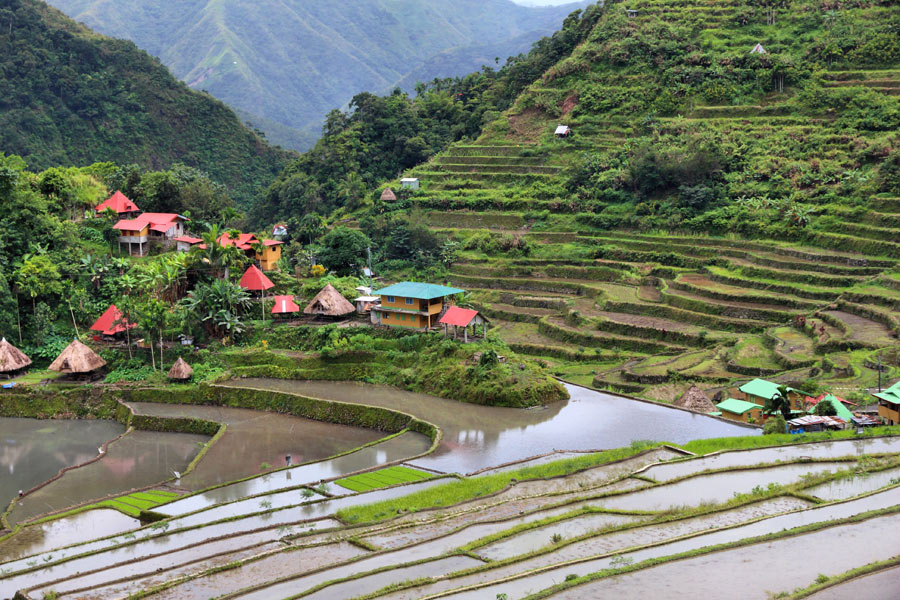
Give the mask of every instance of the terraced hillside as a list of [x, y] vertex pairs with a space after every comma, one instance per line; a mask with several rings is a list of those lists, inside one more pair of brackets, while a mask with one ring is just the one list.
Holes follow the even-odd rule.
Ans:
[[[799, 382], [811, 377], [848, 395], [876, 383], [875, 354], [895, 370], [900, 247], [900, 160], [898, 154], [900, 55], [889, 24], [900, 18], [900, 8], [890, 3], [862, 2], [835, 8], [820, 2], [795, 0], [766, 8], [746, 1], [628, 0], [610, 3], [588, 39], [535, 82], [474, 143], [460, 144], [405, 174], [421, 178], [421, 189], [403, 201], [424, 210], [431, 225], [460, 242], [462, 250], [449, 278], [457, 285], [474, 291], [472, 299], [493, 319], [496, 334], [517, 350], [543, 357], [553, 373], [578, 382], [671, 402], [693, 381], [715, 392], [754, 375]], [[570, 125], [575, 135], [558, 139], [552, 133], [558, 123]]]

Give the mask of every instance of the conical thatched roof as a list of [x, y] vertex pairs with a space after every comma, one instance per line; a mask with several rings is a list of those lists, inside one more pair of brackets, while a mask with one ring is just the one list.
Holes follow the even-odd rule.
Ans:
[[303, 313], [330, 316], [340, 316], [355, 312], [355, 306], [342, 296], [331, 284], [327, 284], [305, 308]]
[[692, 385], [679, 399], [674, 402], [675, 405], [695, 412], [706, 413], [716, 411], [716, 407], [704, 392], [701, 391], [696, 385]]
[[4, 337], [0, 342], [0, 373], [6, 373], [20, 370], [32, 364], [31, 359], [21, 351], [10, 343]]
[[392, 202], [398, 200], [396, 195], [391, 188], [385, 188], [381, 195], [380, 199], [383, 201], [388, 201]]
[[190, 379], [193, 374], [193, 370], [188, 363], [179, 357], [168, 373], [168, 378], [178, 380], [185, 380]]
[[106, 365], [106, 361], [87, 346], [76, 339], [52, 362], [48, 369], [64, 373], [71, 373], [75, 374], [92, 372]]

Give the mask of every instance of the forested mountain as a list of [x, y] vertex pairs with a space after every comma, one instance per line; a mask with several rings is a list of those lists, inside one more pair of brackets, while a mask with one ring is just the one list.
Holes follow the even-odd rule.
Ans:
[[128, 39], [157, 57], [192, 88], [205, 90], [245, 113], [252, 125], [265, 131], [272, 141], [288, 146], [308, 147], [319, 136], [323, 116], [333, 108], [345, 106], [355, 94], [365, 91], [382, 93], [403, 82], [409, 92], [416, 80], [429, 81], [433, 78], [462, 75], [498, 58], [503, 64], [508, 56], [527, 51], [535, 40], [556, 30], [575, 5], [537, 8], [519, 6], [507, 0], [363, 0], [332, 2], [300, 0], [259, 0], [252, 2], [228, 0], [50, 0], [59, 9], [100, 32]]
[[233, 198], [246, 201], [271, 181], [286, 163], [289, 155], [272, 147], [245, 126], [225, 104], [176, 80], [163, 65], [128, 41], [101, 37], [39, 0], [8, 0], [0, 5], [0, 145], [0, 152], [23, 156], [34, 169], [108, 161], [162, 169], [178, 162], [208, 172], [213, 179], [227, 185]]

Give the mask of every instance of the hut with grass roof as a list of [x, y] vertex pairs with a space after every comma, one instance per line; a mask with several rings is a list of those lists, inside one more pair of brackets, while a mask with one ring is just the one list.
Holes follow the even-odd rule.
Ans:
[[380, 197], [381, 201], [386, 202], [397, 202], [397, 197], [391, 188], [385, 188], [382, 193]]
[[308, 314], [335, 318], [345, 316], [356, 311], [356, 307], [345, 298], [331, 284], [327, 284], [304, 309], [303, 313]]
[[179, 357], [168, 373], [168, 378], [173, 380], [184, 381], [189, 380], [193, 374], [193, 369], [183, 358]]
[[90, 375], [106, 365], [106, 361], [87, 346], [75, 338], [50, 365], [48, 369], [66, 374], [79, 375]]
[[32, 364], [31, 359], [25, 354], [2, 337], [0, 341], [0, 374], [10, 375], [26, 368]]
[[675, 405], [692, 411], [704, 414], [717, 411], [716, 407], [707, 395], [695, 385], [692, 385], [679, 399], [674, 402]]

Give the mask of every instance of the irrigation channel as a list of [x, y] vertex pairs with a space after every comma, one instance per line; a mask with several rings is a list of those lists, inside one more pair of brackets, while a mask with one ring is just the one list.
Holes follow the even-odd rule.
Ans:
[[[860, 438], [694, 456], [664, 445], [555, 477], [505, 482], [490, 493], [436, 508], [405, 512], [396, 501], [383, 512], [363, 507], [413, 494], [438, 500], [458, 474], [481, 472], [490, 480], [552, 459], [583, 461], [584, 451], [627, 446], [636, 438], [681, 442], [697, 438], [753, 434], [752, 430], [682, 411], [570, 387], [571, 401], [536, 411], [471, 406], [386, 388], [353, 384], [245, 379], [228, 383], [229, 388], [267, 390], [399, 410], [436, 424], [444, 436], [430, 454], [428, 437], [407, 431], [388, 438], [369, 430], [241, 409], [132, 402], [137, 414], [215, 419], [230, 425], [192, 472], [159, 488], [183, 496], [151, 508], [155, 521], [144, 525], [109, 508], [96, 508], [25, 526], [0, 543], [0, 597], [110, 599], [142, 593], [158, 599], [257, 598], [524, 598], [546, 589], [554, 598], [621, 597], [685, 597], [713, 589], [728, 590], [729, 598], [765, 598], [899, 554], [900, 438]], [[69, 472], [43, 489], [72, 480], [87, 468], [89, 485], [98, 485], [107, 459], [130, 465], [114, 448], [138, 432], [131, 432], [111, 444], [102, 459]], [[284, 459], [285, 453], [307, 463], [251, 476], [262, 462]], [[869, 579], [849, 580], [832, 591], [877, 588], [876, 574]], [[197, 436], [185, 435], [176, 455], [189, 461]], [[121, 446], [136, 457], [147, 449], [134, 444]], [[381, 468], [388, 463], [402, 465], [400, 472]], [[119, 429], [97, 434], [115, 437]]]

